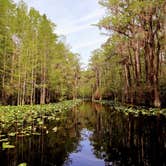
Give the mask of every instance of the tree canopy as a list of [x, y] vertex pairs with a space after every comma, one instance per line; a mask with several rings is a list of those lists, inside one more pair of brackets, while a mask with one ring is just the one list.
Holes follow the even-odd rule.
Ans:
[[165, 91], [166, 83], [166, 67], [165, 63], [166, 53], [166, 5], [165, 0], [124, 0], [100, 0], [99, 3], [106, 9], [106, 13], [105, 17], [101, 19], [97, 25], [100, 28], [108, 32], [108, 40], [97, 50], [93, 52], [89, 69], [92, 74], [91, 84], [92, 97], [97, 99], [102, 98], [109, 98], [129, 103], [159, 107], [163, 104], [165, 104], [164, 98], [166, 97]]
[[76, 78], [77, 72], [78, 74], [80, 69], [79, 60], [79, 56], [71, 52], [70, 48], [63, 42], [59, 40], [59, 36], [55, 32], [56, 25], [48, 19], [46, 15], [41, 15], [38, 11], [33, 8], [28, 9], [27, 5], [22, 1], [19, 2], [18, 5], [9, 0], [0, 0], [0, 59], [1, 57], [0, 66], [0, 94], [1, 104], [29, 104], [40, 103], [42, 104], [55, 101], [69, 98], [76, 97], [76, 91], [73, 83]]
[[46, 15], [41, 15], [38, 11], [33, 8], [29, 8], [22, 0], [17, 5], [10, 0], [0, 0], [0, 59], [0, 94], [1, 104], [30, 104], [39, 103], [43, 104], [60, 100], [82, 97], [101, 100], [102, 99], [109, 99], [134, 104], [160, 107], [165, 104], [166, 90], [166, 12], [166, 0], [99, 0], [99, 4], [106, 9], [105, 16], [98, 22], [97, 26], [105, 31], [108, 36], [108, 40], [99, 48], [93, 51], [87, 70], [81, 70], [79, 59], [79, 55], [72, 52], [69, 47], [61, 40], [59, 40], [59, 36], [55, 33], [56, 25], [48, 19]]

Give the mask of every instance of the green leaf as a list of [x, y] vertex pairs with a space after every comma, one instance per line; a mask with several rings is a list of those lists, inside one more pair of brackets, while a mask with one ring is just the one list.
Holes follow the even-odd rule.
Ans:
[[17, 166], [27, 166], [27, 163], [23, 162], [25, 163], [21, 163]]
[[3, 142], [2, 145], [2, 149], [6, 149], [15, 148], [15, 146], [14, 145], [10, 145], [9, 142]]

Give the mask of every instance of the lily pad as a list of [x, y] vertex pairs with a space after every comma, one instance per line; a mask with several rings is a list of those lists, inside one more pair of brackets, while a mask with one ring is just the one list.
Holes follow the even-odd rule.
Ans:
[[23, 162], [25, 163], [21, 163], [17, 166], [27, 166], [27, 163]]
[[16, 135], [16, 133], [14, 132], [7, 134], [12, 137]]
[[5, 139], [1, 139], [0, 142], [7, 142], [8, 140], [8, 138], [3, 138]]
[[57, 127], [54, 127], [52, 130], [55, 132], [57, 132]]
[[15, 146], [14, 145], [10, 145], [9, 142], [3, 142], [2, 145], [2, 149], [8, 149], [15, 148]]

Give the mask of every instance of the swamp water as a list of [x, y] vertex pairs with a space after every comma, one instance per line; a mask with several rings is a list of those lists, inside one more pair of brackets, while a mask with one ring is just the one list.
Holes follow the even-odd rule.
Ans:
[[137, 165], [144, 166], [166, 166], [166, 118], [163, 116], [143, 116], [135, 117], [131, 115], [127, 116], [123, 113], [112, 110], [105, 106], [98, 104], [85, 102], [78, 107], [61, 115], [54, 120], [50, 121], [45, 121], [48, 127], [44, 127], [37, 132], [41, 134], [38, 134], [31, 136], [21, 136], [9, 137], [10, 144], [15, 145], [15, 148], [7, 149], [0, 149], [0, 166], [17, 166], [21, 163], [27, 163], [21, 165], [34, 166], [112, 166], [132, 166]]

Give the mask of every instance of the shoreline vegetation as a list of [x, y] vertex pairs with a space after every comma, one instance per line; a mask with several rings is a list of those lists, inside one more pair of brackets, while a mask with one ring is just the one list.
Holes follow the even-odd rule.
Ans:
[[[132, 115], [136, 117], [139, 116], [162, 116], [166, 117], [166, 108], [151, 108], [143, 106], [139, 106], [126, 104], [122, 104], [122, 103], [109, 100], [96, 100], [80, 99], [76, 99], [74, 100], [67, 100], [56, 103], [51, 104], [35, 105], [31, 105], [9, 106], [0, 106], [0, 143], [8, 141], [8, 137], [15, 136], [21, 136], [19, 137], [25, 136], [36, 135], [41, 134], [36, 130], [40, 131], [42, 128], [46, 132], [48, 132], [46, 127], [45, 122], [53, 120], [58, 121], [62, 118], [63, 118], [63, 114], [71, 110], [75, 107], [79, 105], [84, 101], [87, 102], [98, 103], [102, 105], [108, 106], [110, 107], [112, 111], [119, 112], [123, 113], [128, 116]], [[52, 129], [56, 132], [57, 128]]]
[[67, 100], [69, 101], [64, 101], [57, 103], [53, 104], [39, 105], [34, 105], [14, 106], [0, 106], [0, 118], [1, 116], [0, 123], [0, 147], [2, 147], [2, 149], [10, 148], [14, 148], [14, 146], [9, 144], [9, 138], [14, 136], [21, 137], [35, 135], [40, 135], [42, 130], [42, 133], [44, 133], [48, 134], [49, 130], [51, 130], [55, 132], [57, 131], [57, 127], [56, 125], [53, 129], [49, 129], [48, 121], [57, 121], [64, 120], [65, 116], [63, 116], [67, 111], [71, 110], [76, 106], [81, 103], [81, 100]]
[[162, 115], [166, 117], [166, 108], [156, 108], [143, 106], [139, 106], [127, 104], [123, 104], [119, 102], [117, 102], [106, 100], [93, 100], [93, 102], [98, 103], [104, 105], [106, 105], [112, 108], [113, 110], [124, 113], [126, 115], [130, 115], [130, 114], [136, 117], [141, 115], [154, 116], [162, 116]]
[[[161, 118], [165, 118], [166, 116], [166, 108], [161, 109], [155, 108], [147, 108], [143, 106], [137, 106], [124, 104], [117, 102], [105, 100], [95, 100], [91, 101], [89, 100], [75, 99], [77, 100], [67, 100], [52, 104], [34, 105], [7, 106], [0, 106], [0, 118], [1, 116], [0, 123], [0, 148], [5, 149], [15, 148], [15, 145], [10, 145], [10, 141], [12, 137], [16, 137], [19, 138], [29, 136], [40, 136], [41, 134], [42, 133], [47, 134], [51, 132], [55, 132], [56, 133], [58, 129], [58, 123], [62, 122], [63, 120], [64, 124], [66, 119], [67, 121], [67, 114], [71, 110], [77, 106], [79, 106], [83, 101], [87, 102], [89, 101], [93, 103], [96, 103], [107, 106], [111, 108], [111, 112], [117, 112], [125, 114], [127, 116], [141, 117], [142, 116], [146, 117], [147, 116], [155, 116]], [[49, 122], [55, 122], [56, 126], [55, 126], [51, 128], [50, 129]]]

